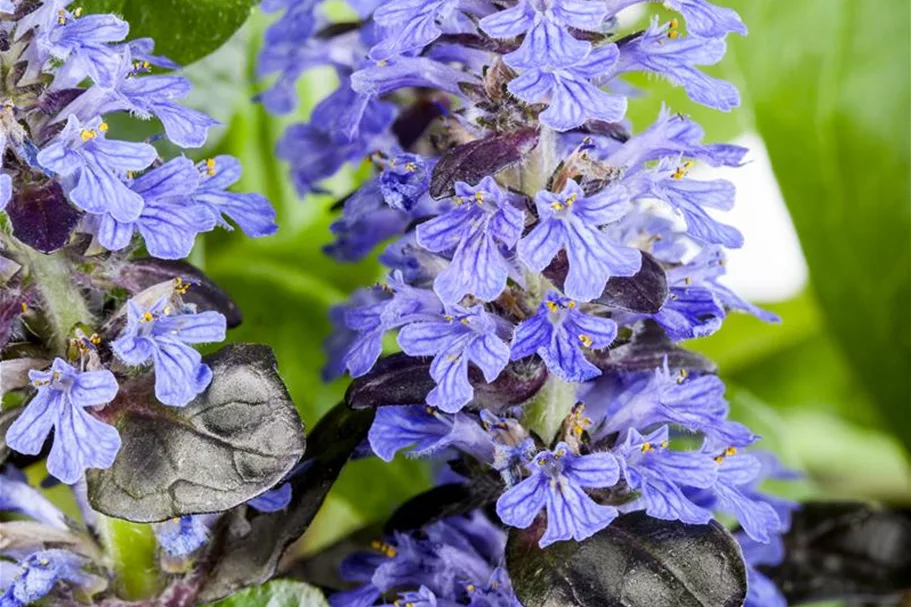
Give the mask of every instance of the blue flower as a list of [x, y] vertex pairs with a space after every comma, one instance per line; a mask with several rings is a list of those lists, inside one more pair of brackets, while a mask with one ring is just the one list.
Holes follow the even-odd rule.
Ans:
[[668, 35], [673, 31], [669, 24], [659, 25], [656, 17], [646, 31], [623, 45], [619, 59], [614, 69], [606, 78], [633, 71], [647, 71], [659, 74], [678, 86], [683, 86], [689, 98], [696, 102], [718, 110], [728, 111], [740, 105], [740, 97], [736, 87], [725, 81], [709, 77], [694, 66], [701, 65], [714, 65], [722, 59], [726, 50], [725, 42], [718, 38], [703, 38], [693, 37], [677, 38]]
[[154, 116], [160, 120], [169, 140], [182, 148], [198, 148], [205, 144], [209, 128], [220, 123], [201, 112], [176, 103], [190, 94], [192, 84], [186, 77], [170, 75], [140, 76], [141, 72], [148, 69], [143, 61], [134, 59], [127, 51], [122, 57], [115, 81], [111, 84], [94, 86], [79, 97], [65, 111], [76, 113], [80, 118], [87, 119], [94, 115], [101, 115], [117, 111], [127, 111], [143, 119], [148, 119]]
[[154, 524], [153, 529], [157, 540], [161, 548], [170, 555], [176, 557], [186, 556], [194, 552], [207, 543], [210, 533], [210, 525], [218, 518], [217, 514], [209, 514], [205, 515], [185, 515], [160, 523]]
[[713, 487], [717, 478], [717, 467], [710, 456], [700, 452], [679, 452], [668, 449], [669, 434], [667, 426], [663, 426], [645, 437], [632, 427], [628, 432], [625, 441], [616, 450], [624, 478], [631, 489], [638, 492], [638, 498], [625, 507], [630, 510], [645, 510], [649, 516], [666, 520], [677, 520], [692, 524], [705, 524], [712, 518], [711, 512], [690, 500], [684, 492], [684, 487]]
[[505, 287], [511, 268], [499, 244], [511, 250], [521, 237], [524, 224], [524, 213], [511, 205], [492, 177], [487, 176], [475, 187], [463, 182], [456, 183], [455, 206], [449, 211], [417, 226], [417, 243], [431, 252], [453, 251], [451, 264], [434, 279], [434, 290], [444, 303], [453, 304], [470, 294], [484, 301], [490, 301], [498, 297]]
[[118, 385], [112, 373], [106, 370], [81, 372], [57, 357], [48, 371], [29, 371], [29, 377], [37, 392], [7, 432], [5, 441], [11, 448], [21, 453], [35, 455], [39, 453], [52, 427], [55, 434], [47, 465], [48, 472], [67, 484], [76, 483], [87, 468], [109, 468], [122, 445], [117, 429], [98, 420], [84, 409], [106, 404], [117, 395]]
[[721, 448], [716, 441], [706, 441], [702, 452], [713, 456], [718, 468], [717, 481], [713, 488], [715, 499], [714, 508], [736, 518], [747, 535], [756, 542], [767, 543], [772, 540], [774, 534], [783, 530], [782, 522], [774, 507], [769, 503], [755, 494], [754, 485], [762, 470], [761, 460], [734, 447]]
[[198, 163], [197, 168], [201, 177], [197, 189], [189, 195], [190, 200], [207, 208], [215, 221], [225, 229], [232, 230], [225, 217], [236, 223], [247, 236], [256, 238], [274, 234], [278, 228], [275, 221], [276, 213], [269, 200], [259, 194], [231, 192], [227, 189], [241, 179], [242, 165], [235, 157], [227, 155], [220, 155]]
[[54, 85], [57, 90], [76, 86], [87, 77], [97, 84], [110, 87], [115, 80], [122, 56], [122, 46], [110, 44], [124, 39], [129, 31], [129, 24], [111, 14], [98, 14], [76, 17], [80, 11], [71, 12], [63, 8], [72, 2], [56, 0], [46, 3], [20, 22], [17, 28], [17, 38], [29, 29], [37, 29], [36, 35], [23, 55], [29, 62], [23, 80], [27, 82], [37, 77], [51, 60], [62, 63], [55, 69]]
[[780, 535], [772, 536], [771, 541], [764, 543], [758, 542], [740, 531], [734, 535], [740, 544], [747, 569], [747, 595], [744, 607], [788, 607], [788, 603], [784, 595], [774, 582], [759, 570], [760, 566], [777, 566], [784, 560], [785, 552], [784, 544]]
[[758, 437], [741, 424], [728, 420], [729, 405], [724, 398], [725, 385], [716, 375], [691, 376], [685, 373], [673, 376], [666, 366], [658, 369], [652, 374], [635, 381], [615, 398], [606, 411], [604, 426], [597, 431], [600, 437], [617, 431], [622, 435], [632, 428], [646, 429], [663, 424], [673, 424], [691, 432], [699, 432], [725, 443], [740, 446], [751, 445]]
[[589, 80], [612, 69], [618, 59], [618, 50], [615, 44], [607, 44], [594, 50], [588, 55], [574, 63], [556, 68], [543, 69], [534, 66], [509, 83], [508, 90], [518, 98], [529, 103], [547, 103], [550, 107], [539, 115], [540, 122], [558, 131], [565, 131], [578, 127], [588, 120], [619, 121], [626, 112], [627, 102], [625, 97], [606, 93]]
[[527, 466], [530, 476], [505, 492], [498, 500], [496, 506], [497, 514], [503, 522], [513, 527], [526, 528], [531, 525], [540, 510], [546, 507], [547, 515], [547, 527], [539, 542], [539, 546], [543, 548], [555, 542], [572, 539], [582, 541], [608, 526], [618, 514], [617, 508], [598, 504], [584, 492], [585, 488], [605, 488], [613, 486], [619, 480], [619, 467], [614, 457], [608, 453], [595, 453], [580, 456], [572, 453], [567, 443], [559, 443], [553, 451], [541, 451]]
[[638, 178], [638, 172], [645, 170], [645, 163], [670, 157], [677, 158], [681, 156], [702, 161], [714, 167], [722, 166], [739, 167], [748, 150], [744, 147], [731, 144], [703, 144], [704, 130], [697, 124], [683, 115], [672, 113], [664, 106], [657, 119], [644, 131], [632, 137], [605, 159], [607, 163], [614, 166], [627, 168], [626, 178]]
[[729, 181], [722, 179], [703, 181], [686, 178], [689, 168], [693, 165], [692, 161], [688, 161], [672, 170], [667, 163], [660, 163], [655, 171], [648, 174], [638, 184], [641, 188], [635, 192], [634, 196], [653, 196], [669, 204], [686, 222], [687, 234], [698, 241], [722, 245], [728, 248], [740, 248], [743, 244], [743, 237], [737, 229], [723, 224], [711, 217], [704, 209], [709, 208], [727, 211], [733, 208], [736, 191], [735, 186]]
[[399, 345], [409, 356], [434, 356], [430, 373], [437, 385], [427, 396], [427, 404], [449, 413], [456, 413], [473, 398], [474, 390], [468, 380], [468, 366], [471, 362], [481, 370], [486, 381], [491, 382], [496, 379], [509, 361], [509, 347], [498, 334], [502, 331], [498, 318], [486, 312], [481, 305], [472, 307], [450, 306], [445, 313], [432, 320], [412, 322], [401, 329], [398, 338]]
[[[302, 195], [314, 190], [319, 181], [332, 175], [347, 162], [364, 158], [386, 141], [386, 130], [392, 124], [396, 111], [394, 105], [357, 92], [352, 89], [350, 79], [343, 74], [342, 81], [337, 90], [318, 104], [314, 109], [309, 123], [295, 124], [288, 128], [278, 144], [277, 155], [291, 164], [292, 177], [298, 192]], [[347, 130], [338, 130], [343, 124]]]
[[370, 49], [369, 56], [375, 60], [388, 59], [412, 51], [420, 50], [441, 36], [443, 31], [438, 23], [452, 18], [459, 4], [456, 0], [392, 0], [382, 3], [373, 13], [373, 19], [382, 29], [382, 40]]
[[419, 457], [432, 456], [451, 447], [470, 454], [480, 461], [492, 461], [494, 452], [493, 442], [476, 421], [464, 413], [448, 414], [439, 412], [424, 406], [409, 405], [380, 407], [367, 437], [374, 453], [386, 462], [392, 461], [396, 452], [412, 447], [409, 456]]
[[383, 297], [378, 301], [369, 301], [364, 305], [347, 309], [345, 313], [345, 320], [347, 327], [358, 334], [345, 356], [345, 364], [352, 376], [356, 377], [366, 374], [374, 365], [382, 350], [382, 337], [389, 331], [411, 322], [438, 319], [443, 311], [443, 307], [437, 296], [430, 290], [414, 288], [405, 283], [400, 272], [393, 272], [390, 277], [388, 286], [384, 288], [377, 288], [383, 292]]
[[[11, 199], [12, 197], [12, 180], [10, 176], [4, 173], [0, 173], [0, 211], [3, 211]], [[0, 169], [2, 169], [2, 156], [5, 152], [7, 147], [7, 139], [5, 133], [0, 133]]]
[[258, 511], [267, 513], [281, 510], [289, 505], [293, 495], [292, 491], [292, 487], [290, 483], [284, 482], [274, 489], [267, 491], [260, 495], [248, 501], [248, 505]]
[[611, 186], [592, 196], [586, 196], [578, 184], [570, 180], [559, 195], [546, 191], [539, 192], [534, 198], [541, 221], [518, 243], [518, 253], [521, 260], [533, 270], [540, 272], [546, 268], [561, 249], [565, 249], [569, 262], [568, 274], [563, 289], [567, 297], [581, 301], [590, 301], [600, 296], [610, 276], [632, 276], [640, 269], [641, 255], [638, 250], [617, 245], [599, 227], [619, 219], [630, 209], [626, 190], [620, 186]]
[[517, 325], [512, 344], [511, 359], [516, 360], [536, 353], [542, 358], [549, 369], [567, 382], [585, 382], [601, 374], [600, 370], [587, 360], [584, 353], [586, 349], [604, 349], [612, 343], [617, 333], [617, 325], [613, 320], [589, 315], [579, 311], [574, 301], [550, 291], [538, 309], [537, 314]]
[[71, 178], [74, 185], [69, 192], [69, 199], [79, 208], [93, 214], [109, 214], [120, 222], [132, 222], [140, 216], [144, 202], [142, 196], [130, 189], [122, 180], [128, 171], [140, 171], [150, 166], [157, 156], [156, 149], [149, 144], [110, 140], [106, 138], [107, 125], [99, 117], [83, 125], [76, 116], [71, 116], [63, 129], [52, 142], [39, 152], [37, 159], [40, 165], [66, 178]]
[[28, 484], [24, 475], [10, 466], [7, 466], [7, 470], [0, 475], [0, 512], [17, 513], [28, 517], [49, 526], [62, 530], [69, 530], [65, 515], [39, 491]]
[[589, 42], [575, 39], [569, 29], [598, 32], [607, 13], [606, 8], [602, 2], [590, 2], [579, 0], [558, 0], [546, 3], [521, 0], [515, 6], [488, 15], [480, 21], [479, 26], [485, 33], [494, 38], [507, 39], [525, 35], [521, 46], [515, 51], [502, 56], [508, 65], [519, 68], [566, 67], [578, 63], [588, 55], [592, 48]]
[[[103, 578], [83, 572], [81, 568], [89, 562], [83, 557], [62, 549], [50, 549], [32, 553], [17, 564], [17, 572], [9, 585], [0, 596], [0, 607], [23, 607], [33, 604], [50, 594], [57, 584], [66, 583], [86, 591], [90, 595], [104, 588], [105, 584]], [[3, 562], [0, 566], [7, 567], [7, 563]]]
[[[687, 33], [703, 38], [723, 38], [729, 33], [735, 33], [746, 36], [748, 30], [735, 10], [729, 8], [716, 6], [704, 0], [662, 0], [666, 7], [683, 15], [686, 21]], [[615, 15], [624, 8], [631, 5], [643, 2], [643, 0], [608, 0], [608, 14]]]
[[189, 255], [198, 234], [215, 228], [215, 220], [208, 207], [193, 202], [187, 196], [197, 189], [200, 179], [198, 171], [190, 159], [178, 157], [159, 167], [147, 172], [130, 183], [131, 190], [140, 195], [145, 202], [140, 216], [134, 221], [122, 222], [107, 214], [92, 218], [99, 242], [109, 250], [116, 251], [128, 247], [136, 230], [141, 234], [150, 255], [162, 259], [179, 259]]
[[379, 178], [379, 189], [385, 202], [389, 207], [402, 211], [410, 211], [428, 191], [430, 174], [435, 164], [415, 154], [401, 153], [389, 159]]
[[110, 345], [118, 358], [128, 365], [141, 365], [152, 359], [155, 371], [155, 395], [164, 405], [183, 407], [208, 386], [212, 378], [211, 370], [202, 362], [201, 355], [188, 344], [193, 344], [222, 341], [225, 337], [226, 325], [225, 317], [218, 312], [208, 311], [195, 314], [176, 311], [166, 295], [145, 310], [133, 300], [128, 301], [127, 323], [120, 336]]

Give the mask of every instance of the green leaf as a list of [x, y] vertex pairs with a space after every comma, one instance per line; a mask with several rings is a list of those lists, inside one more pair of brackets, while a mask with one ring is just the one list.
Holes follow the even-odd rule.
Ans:
[[218, 602], [209, 604], [209, 607], [328, 607], [328, 603], [320, 590], [305, 583], [287, 580], [275, 580], [261, 586], [246, 589]]
[[911, 362], [911, 256], [911, 207], [908, 203], [911, 119], [909, 4], [904, 0], [768, 2], [732, 1], [751, 29], [751, 37], [731, 42], [744, 81], [739, 83], [748, 107], [752, 106], [757, 129], [765, 140], [776, 175], [798, 231], [827, 328], [887, 422], [907, 447], [911, 444], [911, 385], [907, 380]]
[[155, 51], [183, 65], [188, 65], [220, 48], [244, 23], [259, 0], [85, 0], [81, 3], [87, 11], [95, 13], [112, 12], [121, 15], [130, 25], [130, 39], [150, 37], [156, 41]]

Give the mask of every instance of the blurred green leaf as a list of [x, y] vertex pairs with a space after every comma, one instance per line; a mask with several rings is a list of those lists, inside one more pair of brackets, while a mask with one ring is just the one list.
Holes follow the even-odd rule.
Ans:
[[892, 429], [908, 447], [911, 443], [911, 383], [907, 378], [911, 363], [911, 229], [911, 206], [908, 201], [911, 154], [911, 112], [909, 6], [906, 0], [766, 2], [732, 1], [753, 33], [748, 39], [732, 41], [747, 107], [752, 107], [756, 127], [765, 140], [777, 178], [798, 231], [826, 325]]
[[246, 589], [218, 602], [209, 604], [209, 607], [328, 607], [328, 603], [320, 590], [302, 582], [283, 580], [275, 580], [258, 587]]
[[96, 13], [111, 12], [121, 15], [130, 25], [130, 39], [150, 37], [156, 41], [155, 51], [183, 65], [187, 65], [213, 52], [228, 40], [244, 23], [259, 0], [142, 0], [83, 0], [82, 5], [87, 11]]

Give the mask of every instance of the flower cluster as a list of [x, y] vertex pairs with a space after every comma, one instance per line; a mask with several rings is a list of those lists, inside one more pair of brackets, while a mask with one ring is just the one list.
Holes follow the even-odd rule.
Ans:
[[[716, 332], [732, 309], [776, 321], [723, 285], [724, 249], [743, 246], [742, 234], [716, 217], [734, 204], [735, 188], [728, 180], [693, 178], [693, 165], [738, 167], [748, 152], [739, 146], [703, 142], [704, 131], [689, 118], [664, 108], [649, 127], [635, 131], [624, 118], [631, 89], [622, 77], [644, 71], [683, 87], [691, 101], [726, 112], [739, 105], [738, 89], [699, 70], [723, 59], [726, 35], [747, 33], [736, 12], [699, 0], [666, 1], [681, 17], [622, 32], [617, 14], [640, 0], [400, 0], [354, 3], [362, 22], [331, 27], [312, 0], [267, 2], [266, 9], [286, 10], [267, 33], [259, 74], [278, 76], [261, 98], [269, 111], [286, 112], [293, 107], [294, 82], [311, 66], [335, 67], [340, 87], [315, 107], [310, 122], [291, 126], [278, 146], [302, 195], [344, 164], [368, 158], [376, 175], [345, 199], [327, 253], [341, 261], [357, 260], [382, 245], [381, 261], [391, 268], [387, 284], [362, 290], [332, 314], [338, 330], [329, 340], [328, 378], [346, 372], [378, 385], [386, 368], [374, 369], [390, 331], [405, 355], [431, 361], [423, 368], [432, 386], [422, 398], [382, 403], [369, 436], [374, 454], [387, 460], [407, 448], [416, 456], [469, 455], [499, 472], [505, 485], [495, 509], [504, 524], [524, 529], [543, 516], [547, 523], [539, 545], [590, 538], [622, 513], [640, 510], [661, 519], [704, 524], [720, 513], [737, 519], [749, 541], [766, 544], [787, 528], [787, 518], [755, 487], [763, 477], [761, 458], [750, 450], [759, 437], [729, 418], [724, 385], [706, 361], [683, 355], [676, 343]], [[540, 372], [548, 377], [534, 393], [517, 398], [509, 389], [513, 379]], [[387, 587], [373, 583], [371, 596], [339, 597], [346, 604], [370, 605]]]
[[[217, 310], [198, 310], [185, 293], [195, 286], [192, 276], [183, 281], [178, 272], [139, 284], [123, 280], [130, 263], [142, 246], [151, 258], [174, 261], [189, 255], [197, 234], [234, 223], [250, 236], [266, 236], [276, 231], [274, 210], [263, 196], [227, 191], [242, 176], [238, 160], [224, 155], [195, 162], [183, 154], [167, 159], [151, 144], [162, 138], [181, 148], [201, 148], [216, 120], [180, 104], [192, 87], [188, 79], [170, 71], [180, 67], [153, 52], [152, 39], [127, 39], [129, 24], [111, 14], [85, 14], [68, 0], [16, 1], [0, 3], [1, 59], [5, 81], [0, 118], [0, 154], [4, 158], [0, 180], [0, 251], [13, 271], [0, 277], [10, 313], [4, 307], [0, 347], [32, 337], [24, 328], [39, 314], [50, 322], [49, 333], [39, 355], [18, 361], [20, 382], [4, 385], [4, 392], [22, 388], [30, 398], [5, 435], [5, 444], [22, 454], [39, 455], [52, 429], [54, 436], [47, 463], [49, 473], [65, 483], [76, 483], [87, 469], [110, 467], [121, 446], [119, 431], [101, 414], [101, 408], [115, 400], [122, 380], [152, 370], [155, 395], [162, 405], [184, 407], [209, 385], [212, 375], [193, 345], [224, 340], [227, 319]], [[114, 113], [158, 121], [163, 132], [143, 142], [115, 139]], [[124, 290], [131, 299], [116, 294], [105, 302], [116, 287]]]
[[478, 511], [468, 516], [451, 518], [429, 525], [418, 532], [396, 533], [385, 541], [373, 541], [370, 551], [353, 553], [342, 562], [341, 574], [345, 580], [362, 585], [352, 590], [336, 593], [328, 599], [333, 607], [344, 607], [350, 605], [372, 605], [386, 593], [397, 593], [400, 604], [410, 604], [421, 607], [442, 604], [478, 607], [516, 607], [520, 605], [513, 593], [509, 578], [502, 566], [506, 535]]

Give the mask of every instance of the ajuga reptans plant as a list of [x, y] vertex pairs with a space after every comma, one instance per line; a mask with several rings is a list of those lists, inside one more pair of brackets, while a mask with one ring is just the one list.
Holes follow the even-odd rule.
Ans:
[[[320, 182], [348, 162], [371, 161], [375, 175], [343, 200], [326, 253], [341, 262], [357, 261], [377, 249], [390, 274], [382, 284], [359, 291], [333, 312], [335, 331], [328, 343], [327, 379], [350, 373], [349, 407], [377, 407], [368, 442], [375, 455], [390, 462], [398, 451], [443, 462], [440, 482], [466, 484], [467, 504], [491, 506], [467, 519], [450, 519], [407, 534], [396, 532], [373, 553], [352, 556], [341, 572], [364, 586], [330, 597], [334, 606], [369, 605], [399, 593], [399, 603], [515, 604], [504, 563], [505, 535], [476, 529], [491, 522], [541, 549], [606, 534], [622, 514], [641, 512], [654, 519], [702, 526], [720, 515], [736, 522], [749, 559], [750, 605], [778, 605], [784, 598], [752, 564], [775, 564], [774, 547], [788, 527], [791, 504], [763, 495], [757, 488], [762, 479], [786, 474], [771, 456], [755, 449], [759, 436], [729, 418], [724, 386], [710, 362], [677, 346], [678, 342], [713, 334], [731, 311], [747, 312], [769, 322], [778, 319], [737, 296], [723, 282], [725, 249], [743, 246], [742, 235], [716, 214], [734, 205], [735, 189], [730, 181], [692, 177], [697, 165], [736, 167], [746, 162], [748, 149], [703, 141], [703, 130], [689, 118], [664, 107], [648, 127], [634, 130], [624, 116], [638, 94], [623, 77], [644, 71], [684, 88], [690, 100], [724, 112], [740, 105], [737, 88], [700, 70], [723, 59], [727, 35], [748, 33], [736, 12], [701, 0], [669, 0], [663, 5], [678, 14], [663, 22], [655, 16], [644, 29], [621, 30], [617, 15], [639, 0], [407, 0], [352, 2], [361, 20], [341, 25], [328, 23], [316, 1], [276, 0], [263, 6], [284, 12], [266, 34], [259, 72], [276, 78], [260, 100], [274, 113], [294, 108], [296, 80], [311, 66], [332, 66], [339, 87], [315, 107], [309, 121], [289, 127], [277, 148], [301, 194], [320, 190]], [[499, 539], [490, 550], [460, 551], [481, 536]], [[393, 331], [399, 352], [383, 358], [384, 338]], [[446, 526], [453, 524], [476, 539], [447, 538]], [[536, 600], [516, 589], [523, 603]]]
[[[327, 254], [339, 267], [377, 253], [389, 276], [333, 309], [324, 378], [353, 377], [345, 398], [305, 434], [267, 347], [236, 343], [203, 357], [196, 345], [221, 341], [242, 316], [230, 297], [185, 260], [197, 235], [222, 225], [259, 238], [277, 230], [273, 209], [262, 196], [229, 191], [242, 172], [237, 159], [167, 151], [202, 147], [213, 120], [180, 104], [191, 86], [147, 39], [131, 39], [127, 23], [113, 15], [86, 13], [66, 0], [0, 0], [0, 47], [2, 167], [0, 174], [0, 368], [2, 379], [0, 511], [28, 519], [28, 529], [0, 522], [0, 607], [35, 603], [123, 605], [113, 518], [152, 524], [157, 543], [156, 580], [137, 605], [183, 607], [214, 601], [283, 573], [319, 584], [334, 607], [697, 605], [776, 607], [809, 595], [799, 583], [808, 563], [788, 560], [789, 545], [887, 517], [868, 508], [805, 508], [762, 492], [764, 480], [794, 476], [760, 446], [753, 430], [729, 418], [724, 386], [713, 363], [680, 344], [716, 332], [732, 311], [777, 321], [724, 286], [725, 250], [742, 246], [742, 235], [722, 218], [736, 198], [733, 183], [700, 177], [700, 167], [737, 167], [748, 161], [748, 149], [706, 141], [699, 125], [669, 106], [635, 129], [625, 115], [640, 94], [625, 77], [639, 71], [682, 87], [693, 102], [724, 112], [739, 106], [738, 89], [701, 71], [724, 58], [727, 37], [747, 34], [735, 11], [700, 0], [670, 0], [642, 27], [626, 25], [620, 14], [658, 4], [640, 0], [352, 0], [347, 21], [317, 0], [263, 0], [264, 11], [278, 13], [266, 32], [257, 68], [265, 87], [257, 100], [277, 115], [294, 110], [300, 77], [314, 66], [334, 69], [339, 86], [315, 106], [308, 121], [288, 127], [276, 150], [302, 197], [349, 163], [369, 163], [369, 177], [336, 203]], [[355, 535], [303, 564], [287, 548], [305, 532], [346, 462], [357, 457], [390, 461], [398, 454], [431, 459], [436, 485], [406, 503], [379, 529]], [[33, 484], [36, 467], [72, 489], [81, 519], [73, 522]], [[118, 137], [116, 114], [154, 120], [161, 133], [141, 143]]]

